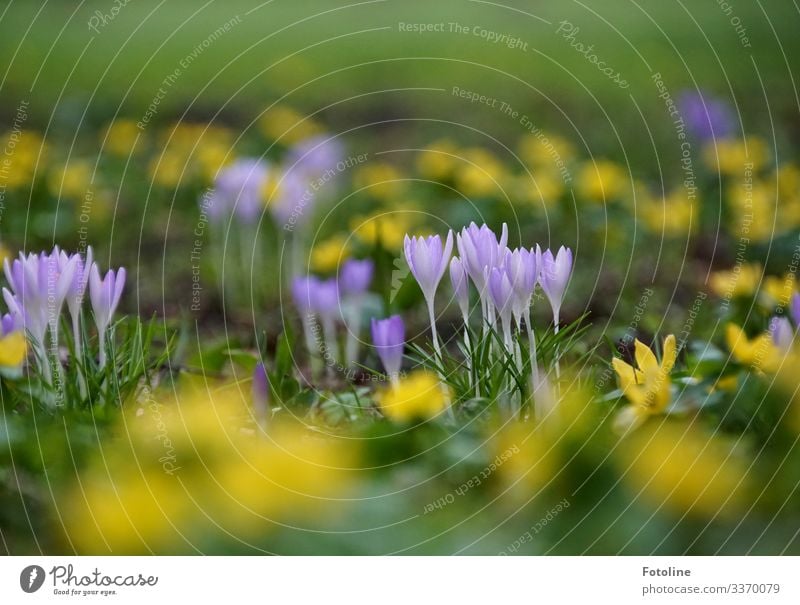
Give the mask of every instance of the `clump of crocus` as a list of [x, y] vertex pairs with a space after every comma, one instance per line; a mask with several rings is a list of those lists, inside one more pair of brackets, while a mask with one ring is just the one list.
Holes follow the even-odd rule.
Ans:
[[393, 422], [404, 423], [414, 420], [426, 420], [434, 417], [444, 411], [448, 404], [445, 387], [435, 374], [423, 370], [419, 370], [412, 373], [402, 380], [395, 382], [381, 393], [378, 398], [381, 412]]
[[671, 386], [670, 373], [675, 363], [677, 355], [675, 335], [665, 337], [661, 362], [660, 364], [652, 350], [639, 340], [635, 340], [635, 354], [636, 368], [619, 358], [613, 358], [612, 364], [618, 378], [620, 388], [630, 404], [621, 410], [615, 420], [615, 428], [620, 432], [626, 432], [639, 426], [650, 416], [663, 413], [671, 402]]
[[393, 383], [397, 382], [402, 365], [405, 342], [405, 325], [400, 315], [394, 315], [386, 319], [371, 319], [371, 333], [374, 346], [388, 376]]
[[374, 263], [368, 259], [363, 260], [351, 259], [343, 264], [339, 276], [339, 290], [342, 294], [343, 310], [347, 332], [345, 348], [345, 362], [348, 368], [356, 363], [358, 358], [362, 320], [365, 296], [368, 291], [372, 281], [374, 270]]

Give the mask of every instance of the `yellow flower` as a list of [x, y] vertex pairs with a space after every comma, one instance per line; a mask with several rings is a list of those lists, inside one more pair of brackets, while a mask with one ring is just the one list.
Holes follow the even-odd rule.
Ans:
[[88, 160], [74, 160], [69, 163], [57, 169], [50, 175], [49, 182], [49, 187], [53, 195], [61, 195], [68, 198], [75, 199], [80, 199], [85, 196], [91, 185], [93, 166]]
[[741, 184], [730, 189], [729, 196], [731, 213], [730, 220], [730, 229], [736, 233], [754, 240], [766, 241], [787, 228], [776, 221], [777, 203], [777, 197], [774, 185], [757, 179], [747, 185]]
[[654, 507], [664, 506], [678, 516], [686, 514], [708, 518], [735, 518], [745, 506], [749, 480], [747, 472], [748, 463], [742, 459], [733, 440], [707, 434], [694, 424], [671, 421], [647, 425], [622, 441], [615, 453], [624, 480], [636, 497], [641, 497]]
[[564, 183], [547, 169], [535, 172], [532, 177], [526, 174], [511, 176], [505, 186], [512, 201], [518, 201], [528, 205], [552, 207], [557, 200], [561, 198], [564, 192]]
[[499, 183], [505, 178], [505, 169], [495, 156], [482, 148], [470, 148], [462, 152], [461, 156], [462, 162], [456, 169], [455, 180], [457, 188], [463, 193], [468, 196], [482, 197], [501, 194]]
[[752, 163], [752, 170], [757, 171], [765, 165], [769, 157], [767, 144], [761, 137], [750, 136], [745, 139], [726, 139], [713, 141], [707, 144], [703, 150], [703, 158], [709, 169], [731, 177], [742, 177], [748, 167]]
[[259, 123], [260, 130], [268, 139], [281, 142], [286, 145], [292, 145], [304, 140], [321, 132], [321, 128], [316, 121], [287, 106], [274, 106], [261, 119]]
[[444, 139], [435, 142], [426, 147], [417, 157], [416, 162], [417, 168], [421, 175], [427, 178], [435, 180], [445, 180], [451, 178], [457, 164], [459, 150], [451, 141]]
[[355, 173], [353, 179], [354, 186], [359, 189], [364, 189], [365, 193], [379, 199], [385, 200], [393, 198], [404, 191], [406, 185], [404, 174], [396, 167], [386, 162], [379, 162], [360, 167]]
[[521, 139], [519, 145], [519, 152], [522, 159], [533, 168], [554, 167], [561, 170], [565, 164], [571, 161], [575, 155], [575, 150], [571, 143], [561, 137], [554, 135], [540, 135], [528, 134]]
[[46, 161], [48, 153], [48, 147], [39, 134], [34, 131], [25, 131], [21, 132], [8, 132], [5, 136], [5, 147], [4, 170], [0, 171], [0, 184], [4, 184], [9, 189], [16, 189], [31, 184], [36, 170], [41, 171]]
[[[103, 136], [101, 136], [101, 145], [105, 140], [105, 149], [112, 154], [123, 157], [127, 157], [136, 151], [137, 142], [143, 133], [139, 129], [134, 121], [126, 119], [117, 119], [108, 125]], [[140, 144], [139, 151], [142, 147]]]
[[324, 525], [337, 495], [347, 488], [347, 470], [352, 464], [352, 455], [335, 440], [317, 435], [298, 425], [272, 424], [267, 435], [253, 426], [250, 412], [240, 394], [241, 384], [217, 390], [209, 384], [210, 392], [182, 391], [177, 399], [156, 392], [140, 400], [136, 416], [127, 415], [116, 432], [120, 437], [104, 442], [102, 451], [81, 475], [80, 485], [64, 497], [66, 530], [70, 540], [81, 553], [146, 553], [173, 554], [188, 551], [209, 537], [209, 528], [218, 533], [213, 539], [229, 540], [235, 545], [237, 535], [262, 536], [282, 524], [303, 518], [303, 524]]
[[731, 354], [736, 361], [757, 371], [772, 373], [776, 371], [780, 365], [783, 355], [781, 351], [774, 343], [770, 334], [765, 332], [750, 340], [741, 328], [730, 322], [726, 327], [726, 342]]
[[348, 238], [341, 235], [337, 235], [325, 241], [315, 245], [311, 253], [310, 264], [313, 271], [324, 273], [334, 272], [349, 255], [349, 247]]
[[783, 277], [768, 276], [764, 278], [761, 290], [763, 302], [767, 307], [774, 308], [776, 307], [787, 308], [794, 293], [798, 291], [796, 275], [793, 273], [788, 273]]
[[617, 374], [621, 390], [630, 402], [615, 418], [615, 428], [622, 432], [635, 428], [644, 422], [649, 416], [662, 413], [670, 403], [670, 391], [671, 385], [670, 374], [677, 356], [675, 335], [670, 335], [665, 338], [662, 360], [660, 364], [651, 349], [637, 339], [635, 341], [635, 354], [637, 369], [619, 358], [613, 358], [612, 365]]
[[620, 166], [613, 162], [605, 160], [601, 160], [594, 162], [585, 162], [577, 174], [576, 185], [579, 194], [585, 199], [599, 203], [608, 202], [620, 198], [624, 191], [627, 180], [627, 173]]
[[355, 237], [368, 245], [375, 245], [380, 241], [383, 248], [391, 251], [400, 250], [405, 234], [411, 232], [412, 222], [408, 214], [392, 213], [386, 214], [378, 214], [368, 217], [356, 217], [350, 222], [350, 227]]
[[662, 233], [668, 236], [681, 236], [696, 231], [698, 218], [695, 212], [696, 203], [688, 198], [683, 190], [677, 190], [662, 200], [644, 200], [637, 209], [640, 220], [647, 226], [650, 231], [657, 233]]
[[412, 373], [395, 385], [389, 387], [380, 394], [379, 401], [381, 411], [388, 418], [396, 422], [405, 422], [416, 419], [426, 419], [434, 417], [444, 410], [448, 404], [445, 386], [441, 383], [436, 375], [423, 370], [419, 370]]
[[752, 296], [758, 288], [762, 278], [763, 273], [760, 264], [756, 263], [737, 265], [734, 269], [715, 272], [710, 276], [709, 283], [710, 288], [717, 296], [725, 298], [745, 297]]
[[27, 354], [27, 341], [22, 331], [15, 331], [0, 338], [0, 367], [7, 368], [16, 368], [21, 366]]

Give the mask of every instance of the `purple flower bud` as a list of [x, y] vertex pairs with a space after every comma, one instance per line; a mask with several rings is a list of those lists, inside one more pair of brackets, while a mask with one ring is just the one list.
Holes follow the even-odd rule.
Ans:
[[392, 380], [396, 380], [402, 366], [405, 337], [405, 327], [402, 318], [398, 315], [393, 315], [386, 319], [379, 320], [372, 318], [371, 323], [371, 331], [373, 343], [386, 372]]
[[69, 311], [73, 318], [78, 316], [88, 283], [89, 269], [92, 265], [93, 261], [93, 251], [91, 245], [87, 249], [85, 262], [79, 253], [69, 255], [62, 250], [59, 255], [58, 260], [62, 273], [70, 263], [74, 263], [74, 270], [72, 279], [67, 289], [66, 300]]
[[234, 213], [244, 221], [249, 221], [258, 217], [263, 208], [262, 198], [264, 186], [269, 175], [269, 165], [261, 159], [255, 158], [242, 158], [221, 170], [215, 181], [208, 209], [209, 216], [216, 219], [225, 219]]
[[540, 265], [539, 260], [542, 254], [532, 250], [521, 248], [507, 254], [504, 260], [504, 268], [513, 289], [513, 313], [518, 326], [530, 306], [533, 293], [540, 274]]
[[729, 105], [722, 100], [698, 91], [686, 91], [679, 96], [678, 103], [680, 110], [691, 133], [702, 141], [718, 138], [726, 138], [733, 132], [735, 125], [734, 117]]
[[303, 315], [313, 312], [314, 303], [314, 299], [320, 280], [314, 276], [301, 276], [293, 278], [291, 285], [291, 291], [294, 304]]
[[11, 313], [5, 313], [0, 321], [0, 327], [2, 331], [2, 336], [5, 336], [21, 328], [16, 319]]
[[770, 321], [769, 330], [773, 343], [779, 348], [784, 351], [790, 350], [794, 337], [794, 330], [786, 317], [773, 317]]
[[514, 301], [514, 289], [509, 279], [508, 274], [504, 269], [495, 267], [491, 269], [488, 280], [489, 284], [489, 291], [496, 309], [501, 319], [504, 329], [510, 324]]
[[503, 222], [501, 236], [499, 242], [495, 233], [485, 224], [479, 228], [473, 221], [469, 226], [462, 229], [461, 233], [457, 235], [457, 246], [461, 260], [466, 270], [482, 297], [486, 288], [485, 269], [491, 270], [499, 264], [506, 249], [508, 237], [508, 226]]
[[335, 171], [337, 165], [344, 155], [342, 146], [337, 140], [328, 135], [318, 135], [304, 140], [294, 145], [288, 153], [286, 161], [289, 171], [301, 173], [310, 178], [317, 178], [329, 171]]
[[252, 394], [254, 407], [258, 415], [265, 416], [269, 408], [269, 400], [270, 394], [268, 377], [264, 363], [259, 361], [256, 366], [253, 373]]
[[448, 265], [452, 253], [453, 243], [453, 233], [449, 230], [443, 250], [441, 237], [437, 235], [426, 237], [410, 237], [406, 235], [404, 241], [404, 248], [405, 256], [411, 271], [419, 285], [428, 304], [432, 305], [436, 290]]
[[790, 313], [795, 326], [796, 327], [800, 327], [800, 293], [796, 293], [791, 297], [790, 308]]
[[101, 278], [97, 264], [93, 262], [89, 275], [89, 281], [90, 299], [95, 317], [95, 321], [102, 338], [102, 334], [109, 324], [119, 304], [126, 279], [126, 268], [119, 268], [116, 272], [110, 269], [104, 278]]
[[374, 267], [374, 263], [368, 259], [362, 260], [350, 259], [343, 264], [339, 278], [339, 285], [342, 291], [347, 294], [361, 294], [369, 289], [373, 277]]
[[555, 258], [549, 249], [543, 253], [541, 271], [539, 278], [539, 282], [552, 308], [555, 321], [558, 321], [561, 305], [571, 276], [573, 257], [571, 249], [561, 246]]
[[333, 278], [327, 280], [317, 281], [316, 288], [312, 300], [312, 310], [324, 317], [331, 317], [338, 312], [340, 307], [339, 288], [337, 280]]
[[457, 257], [453, 257], [450, 263], [450, 277], [455, 296], [463, 316], [466, 322], [469, 315], [469, 290], [468, 275], [462, 261]]

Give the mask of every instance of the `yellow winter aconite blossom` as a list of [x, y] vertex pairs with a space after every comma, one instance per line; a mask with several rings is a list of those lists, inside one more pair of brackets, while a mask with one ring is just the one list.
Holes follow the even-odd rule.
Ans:
[[459, 150], [454, 143], [446, 139], [442, 139], [434, 142], [421, 151], [416, 159], [416, 163], [417, 169], [423, 177], [439, 181], [450, 179], [453, 175], [456, 166], [458, 162], [458, 156]]
[[358, 189], [364, 189], [365, 193], [379, 199], [386, 200], [392, 199], [404, 191], [406, 185], [405, 176], [400, 169], [386, 162], [377, 162], [359, 168], [355, 171], [353, 179], [354, 186]]
[[249, 542], [272, 532], [277, 524], [303, 519], [304, 524], [322, 524], [338, 494], [347, 489], [347, 472], [353, 457], [338, 441], [315, 434], [296, 424], [271, 426], [268, 434], [252, 427], [248, 410], [234, 388], [220, 394], [182, 393], [178, 399], [151, 395], [141, 401], [136, 415], [126, 415], [117, 440], [105, 444], [102, 451], [81, 477], [73, 492], [63, 498], [68, 538], [81, 554], [146, 553], [171, 554], [189, 552], [207, 540], [228, 540], [235, 544], [238, 536], [246, 534]]
[[702, 518], [735, 517], [745, 507], [750, 479], [747, 473], [749, 462], [743, 459], [733, 440], [707, 434], [693, 423], [669, 421], [649, 424], [622, 440], [616, 454], [623, 479], [634, 497], [641, 497], [654, 506], [664, 506], [679, 516], [686, 514]]
[[750, 170], [757, 171], [764, 167], [769, 158], [767, 142], [756, 136], [749, 136], [745, 139], [718, 139], [707, 144], [702, 151], [704, 161], [709, 169], [730, 177], [740, 177]]
[[420, 369], [400, 380], [397, 384], [387, 387], [379, 396], [380, 409], [386, 417], [396, 422], [406, 422], [416, 419], [429, 419], [441, 413], [448, 404], [447, 400], [446, 387], [441, 383], [436, 375]]
[[622, 432], [630, 430], [640, 425], [650, 416], [663, 413], [669, 404], [671, 398], [670, 391], [671, 385], [670, 374], [677, 356], [675, 335], [670, 335], [665, 338], [662, 359], [660, 363], [651, 349], [636, 338], [635, 343], [635, 352], [636, 368], [619, 358], [613, 358], [612, 365], [617, 374], [620, 388], [630, 404], [621, 410], [615, 420], [615, 428]]
[[10, 333], [0, 338], [0, 367], [7, 368], [16, 368], [21, 366], [27, 354], [27, 342], [25, 336], [22, 331], [18, 330]]
[[730, 189], [728, 198], [731, 212], [729, 226], [733, 232], [754, 240], [765, 241], [786, 230], [789, 226], [780, 224], [777, 218], [777, 197], [774, 185], [760, 180], [755, 180], [749, 183], [742, 183]]
[[367, 217], [356, 217], [351, 221], [350, 226], [353, 235], [366, 244], [376, 245], [379, 240], [385, 250], [400, 250], [405, 234], [411, 231], [412, 221], [409, 215], [404, 213], [383, 213]]
[[259, 122], [259, 127], [264, 136], [270, 140], [279, 141], [286, 145], [292, 145], [320, 133], [322, 129], [316, 121], [287, 106], [275, 106], [267, 111]]
[[669, 236], [680, 236], [696, 231], [698, 218], [697, 211], [698, 205], [695, 199], [691, 201], [684, 190], [676, 190], [666, 196], [663, 200], [655, 199], [644, 199], [637, 208], [637, 213], [640, 219], [651, 232], [660, 233]]
[[749, 366], [755, 370], [770, 373], [776, 372], [781, 363], [784, 354], [774, 343], [770, 334], [765, 332], [751, 339], [747, 337], [742, 328], [730, 322], [726, 327], [726, 343], [734, 359], [741, 364]]
[[35, 172], [43, 170], [48, 154], [48, 147], [39, 133], [32, 131], [9, 131], [4, 137], [4, 143], [5, 155], [3, 169], [0, 173], [0, 183], [9, 189], [15, 189], [31, 184]]
[[455, 183], [458, 189], [467, 196], [483, 197], [492, 195], [497, 196], [501, 195], [500, 184], [505, 178], [505, 168], [495, 156], [485, 149], [477, 148], [470, 148], [462, 151], [461, 160], [455, 171]]
[[729, 270], [718, 271], [712, 274], [709, 279], [709, 287], [717, 296], [730, 299], [731, 298], [746, 297], [754, 295], [758, 289], [763, 276], [763, 271], [759, 263], [755, 263], [736, 265], [733, 269]]
[[92, 163], [86, 160], [74, 160], [54, 170], [50, 175], [48, 181], [49, 188], [52, 194], [57, 196], [60, 195], [67, 198], [74, 199], [80, 199], [84, 197], [91, 186], [93, 167]]
[[127, 157], [133, 153], [142, 149], [142, 144], [137, 145], [140, 136], [143, 136], [143, 132], [139, 129], [133, 120], [123, 119], [117, 119], [109, 124], [100, 138], [101, 145], [105, 141], [105, 149], [110, 153], [122, 157]]
[[616, 163], [606, 160], [599, 160], [595, 162], [585, 162], [577, 173], [576, 184], [579, 195], [586, 200], [599, 203], [607, 202], [619, 199], [624, 192], [628, 179], [626, 171]]
[[546, 170], [536, 171], [532, 176], [526, 174], [509, 176], [504, 186], [511, 199], [529, 205], [550, 207], [563, 196], [565, 188], [562, 180], [557, 176]]
[[798, 286], [796, 274], [792, 273], [788, 273], [782, 277], [771, 276], [765, 277], [760, 292], [763, 303], [769, 307], [778, 307], [787, 308], [790, 301], [794, 293], [798, 292]]
[[523, 161], [535, 168], [554, 167], [561, 170], [565, 164], [571, 161], [575, 155], [575, 150], [572, 144], [564, 138], [552, 134], [543, 135], [528, 134], [521, 139], [519, 145], [519, 153]]
[[342, 235], [337, 235], [313, 246], [310, 259], [311, 270], [322, 273], [329, 273], [335, 271], [340, 265], [349, 255], [349, 249], [348, 238]]
[[211, 125], [180, 122], [166, 129], [160, 135], [161, 152], [150, 161], [150, 177], [159, 185], [172, 188], [194, 183], [199, 177], [206, 183], [213, 181], [219, 169], [233, 159], [232, 149], [233, 137], [228, 129]]

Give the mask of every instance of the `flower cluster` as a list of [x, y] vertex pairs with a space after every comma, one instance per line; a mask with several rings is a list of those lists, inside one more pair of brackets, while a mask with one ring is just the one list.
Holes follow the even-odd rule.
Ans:
[[10, 262], [6, 259], [4, 266], [8, 287], [1, 290], [9, 312], [2, 319], [4, 334], [14, 331], [24, 331], [34, 355], [34, 359], [44, 378], [52, 385], [54, 378], [59, 378], [61, 371], [61, 360], [59, 350], [61, 343], [59, 332], [62, 311], [65, 303], [71, 320], [74, 349], [79, 359], [83, 358], [82, 336], [84, 329], [81, 309], [87, 287], [99, 340], [99, 364], [102, 369], [106, 362], [106, 334], [114, 314], [119, 304], [126, 277], [126, 269], [110, 270], [103, 278], [89, 246], [85, 258], [78, 253], [69, 254], [56, 247], [49, 253], [20, 253], [18, 258]]

